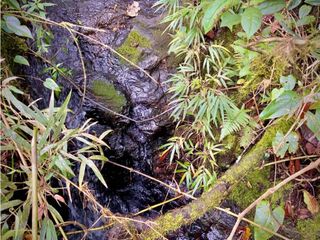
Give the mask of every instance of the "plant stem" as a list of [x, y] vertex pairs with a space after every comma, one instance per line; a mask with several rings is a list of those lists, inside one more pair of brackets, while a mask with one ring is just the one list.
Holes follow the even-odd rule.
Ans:
[[37, 240], [38, 238], [38, 206], [37, 187], [38, 183], [37, 168], [37, 137], [38, 129], [34, 127], [33, 132], [33, 136], [31, 146], [31, 162], [32, 174], [31, 172], [32, 180], [32, 189], [31, 187], [32, 195], [32, 240]]

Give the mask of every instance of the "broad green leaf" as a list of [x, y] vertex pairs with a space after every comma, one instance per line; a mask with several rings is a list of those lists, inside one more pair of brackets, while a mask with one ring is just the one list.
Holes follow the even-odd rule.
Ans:
[[[275, 208], [271, 213], [271, 208], [269, 202], [263, 200], [257, 205], [256, 210], [254, 221], [254, 222], [271, 230], [275, 232], [277, 232], [284, 220], [284, 210], [280, 207]], [[272, 234], [263, 230], [258, 227], [254, 227], [254, 239], [257, 240], [266, 240], [273, 236], [272, 235]]]
[[272, 143], [273, 149], [276, 155], [282, 158], [286, 155], [285, 154], [287, 151], [292, 154], [296, 152], [298, 148], [299, 142], [299, 137], [297, 133], [293, 132], [291, 132], [286, 136], [280, 131], [278, 131]]
[[271, 93], [271, 99], [272, 101], [276, 99], [285, 91], [284, 88], [279, 88], [281, 89], [274, 88]]
[[320, 141], [320, 110], [317, 110], [315, 114], [309, 111], [306, 113], [307, 123], [306, 123], [308, 128], [313, 132], [316, 138]]
[[303, 1], [301, 0], [290, 0], [287, 5], [288, 10], [291, 10], [295, 8], [300, 5], [300, 3]]
[[280, 78], [280, 82], [282, 85], [284, 90], [293, 90], [296, 84], [296, 79], [293, 75], [290, 75], [286, 76], [281, 76]]
[[281, 10], [286, 6], [286, 4], [285, 0], [267, 0], [260, 4], [259, 4], [257, 8], [260, 10], [263, 15], [268, 15], [273, 14], [280, 11]]
[[203, 9], [205, 9], [204, 14], [202, 21], [202, 26], [204, 30], [205, 33], [209, 32], [214, 26], [214, 25], [217, 21], [219, 16], [221, 13], [234, 5], [240, 1], [238, 0], [227, 0], [223, 1], [217, 0], [212, 0], [210, 1], [206, 1], [203, 6], [204, 6]]
[[14, 63], [15, 62], [19, 64], [30, 66], [28, 60], [24, 57], [20, 55], [16, 55], [14, 59]]
[[318, 0], [305, 0], [305, 3], [316, 6], [320, 6], [320, 1]]
[[31, 38], [33, 39], [32, 35], [30, 31], [27, 26], [21, 24], [19, 19], [13, 16], [4, 16], [5, 22], [8, 29], [13, 32], [17, 35], [19, 36]]
[[262, 15], [259, 9], [258, 9], [254, 7], [249, 7], [251, 8], [247, 8], [242, 15], [241, 19], [241, 23], [242, 27], [246, 33], [248, 38], [249, 38], [255, 34], [261, 26], [262, 20]]
[[294, 113], [297, 109], [299, 106], [301, 98], [296, 92], [290, 90], [286, 90], [276, 99], [271, 102], [260, 114], [260, 118], [263, 120], [270, 119], [274, 119], [285, 115]]
[[221, 22], [220, 26], [223, 27], [227, 27], [232, 31], [233, 26], [239, 24], [240, 24], [241, 20], [241, 16], [240, 15], [229, 12], [226, 12], [222, 14], [221, 18]]
[[317, 19], [313, 16], [309, 15], [307, 16], [306, 16], [300, 19], [296, 22], [296, 26], [298, 27], [311, 24], [312, 23]]
[[46, 78], [45, 82], [43, 84], [45, 87], [51, 90], [56, 91], [60, 91], [60, 88], [56, 82], [51, 78]]
[[299, 18], [301, 19], [308, 15], [311, 11], [312, 9], [312, 7], [308, 5], [305, 4], [301, 6], [299, 10]]

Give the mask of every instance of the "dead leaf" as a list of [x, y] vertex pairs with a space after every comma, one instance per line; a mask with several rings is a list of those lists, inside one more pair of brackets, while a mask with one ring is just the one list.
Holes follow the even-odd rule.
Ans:
[[59, 201], [66, 204], [64, 198], [61, 196], [57, 194], [55, 194], [54, 197], [56, 201]]
[[241, 240], [249, 240], [251, 235], [251, 231], [249, 227], [244, 227], [244, 229], [242, 229]]
[[307, 211], [309, 210], [305, 208], [301, 208], [297, 210], [297, 218], [299, 219], [303, 219], [301, 220], [309, 218], [312, 216], [310, 212], [311, 211]]
[[295, 167], [294, 161], [292, 159], [289, 163], [289, 169], [290, 175], [292, 175], [296, 172]]
[[307, 209], [314, 215], [319, 212], [319, 205], [315, 197], [311, 195], [308, 191], [304, 190], [303, 189], [304, 201], [307, 206]]
[[293, 216], [293, 207], [290, 201], [286, 201], [285, 204], [285, 216], [289, 218], [289, 217], [292, 218]]
[[126, 13], [127, 15], [131, 17], [135, 17], [137, 16], [140, 9], [139, 4], [139, 2], [133, 1], [133, 3], [132, 4], [128, 6]]

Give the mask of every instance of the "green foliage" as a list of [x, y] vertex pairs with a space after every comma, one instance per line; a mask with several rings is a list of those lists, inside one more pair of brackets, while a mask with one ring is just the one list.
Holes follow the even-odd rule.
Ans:
[[249, 38], [253, 36], [261, 26], [262, 17], [262, 13], [258, 9], [254, 7], [246, 8], [241, 18], [241, 25], [244, 30]]
[[205, 9], [203, 18], [202, 19], [202, 26], [204, 29], [204, 33], [206, 33], [210, 31], [214, 26], [222, 12], [231, 7], [239, 3], [239, 0], [229, 0], [223, 1], [216, 0], [212, 1], [204, 1], [204, 3], [201, 9]]
[[[2, 235], [5, 239], [15, 235], [17, 239], [22, 239], [23, 234], [29, 231], [27, 224], [30, 213], [31, 198], [32, 194], [31, 179], [31, 155], [32, 147], [30, 142], [33, 136], [33, 128], [39, 129], [36, 152], [38, 156], [38, 191], [39, 207], [43, 210], [39, 215], [40, 239], [57, 239], [55, 227], [63, 222], [63, 219], [59, 212], [49, 203], [49, 199], [53, 197], [54, 201], [64, 201], [63, 197], [59, 195], [59, 189], [51, 186], [52, 179], [56, 179], [60, 182], [75, 175], [72, 169], [73, 164], [85, 165], [92, 169], [94, 173], [103, 185], [107, 187], [106, 183], [95, 163], [89, 158], [93, 155], [103, 155], [102, 147], [108, 147], [102, 140], [109, 131], [105, 132], [99, 137], [89, 134], [88, 131], [92, 125], [87, 121], [79, 129], [69, 129], [65, 127], [65, 121], [69, 111], [67, 107], [72, 94], [68, 95], [64, 103], [59, 107], [54, 107], [54, 94], [52, 92], [48, 109], [40, 110], [34, 104], [28, 105], [19, 100], [24, 94], [21, 90], [10, 84], [11, 78], [4, 79], [1, 94], [1, 106], [3, 113], [1, 110], [1, 132], [3, 133], [1, 141], [1, 150], [6, 152], [14, 158], [16, 164], [13, 169], [10, 163], [9, 159], [3, 159], [2, 165], [4, 168], [1, 173], [1, 186], [2, 192], [1, 199], [2, 205], [1, 209], [2, 219]], [[75, 141], [82, 142], [83, 146], [76, 150], [71, 152], [69, 148], [69, 144]], [[16, 191], [24, 190], [28, 192], [23, 200], [17, 199]], [[81, 182], [79, 182], [79, 188], [83, 188], [83, 177]], [[61, 228], [59, 228], [62, 235], [66, 235]], [[66, 185], [65, 188], [70, 190], [70, 186]], [[21, 180], [17, 181], [17, 175]], [[52, 216], [49, 218], [48, 212]]]
[[299, 136], [297, 133], [293, 132], [291, 132], [285, 136], [284, 135], [281, 131], [278, 131], [272, 143], [273, 149], [276, 155], [282, 158], [286, 155], [285, 154], [287, 151], [292, 154], [296, 152], [298, 150]]
[[[4, 9], [9, 8], [18, 9], [20, 14], [22, 18], [25, 17], [32, 19], [32, 17], [28, 14], [38, 15], [43, 18], [45, 18], [46, 8], [55, 5], [47, 2], [42, 2], [42, 0], [22, 1], [25, 4], [21, 7], [17, 0], [4, 0]], [[13, 33], [19, 36], [34, 39], [34, 35], [33, 37], [30, 30], [26, 25], [22, 25], [17, 15], [14, 16], [10, 13], [3, 15], [3, 19], [1, 27], [4, 31], [8, 33]], [[36, 21], [31, 21], [32, 26], [35, 30], [35, 37], [37, 49], [37, 53], [39, 54], [48, 52], [48, 48], [53, 38], [52, 33], [47, 29], [46, 29]]]
[[286, 6], [286, 1], [284, 0], [267, 0], [265, 1], [264, 1], [257, 6], [259, 10], [260, 10], [263, 15], [268, 15], [273, 14], [280, 11], [281, 10]]
[[27, 26], [23, 25], [21, 25], [20, 21], [17, 17], [8, 15], [7, 15], [3, 17], [4, 19], [3, 24], [1, 25], [3, 30], [9, 33], [13, 33], [17, 35], [18, 36], [25, 37], [33, 39], [31, 32]]
[[[180, 168], [177, 172], [181, 173], [181, 181], [185, 181], [188, 188], [195, 192], [201, 188], [207, 190], [215, 180], [215, 155], [222, 150], [212, 150], [212, 146], [218, 146], [217, 139], [221, 140], [231, 134], [238, 131], [249, 123], [250, 119], [244, 108], [239, 109], [228, 96], [220, 90], [234, 85], [234, 77], [238, 75], [234, 68], [234, 63], [228, 49], [217, 43], [207, 43], [204, 37], [204, 33], [209, 32], [222, 14], [224, 20], [223, 24], [232, 28], [232, 26], [240, 21], [239, 17], [226, 10], [238, 4], [240, 1], [201, 1], [198, 6], [186, 3], [182, 6], [174, 7], [170, 1], [162, 1], [157, 5], [171, 9], [170, 14], [164, 18], [163, 22], [168, 23], [168, 30], [173, 31], [173, 38], [170, 44], [169, 52], [185, 58], [176, 73], [166, 82], [171, 85], [169, 91], [172, 95], [170, 105], [174, 106], [171, 116], [178, 122], [178, 134], [168, 140], [168, 144], [163, 145], [164, 155], [170, 151], [170, 162], [179, 161]], [[193, 140], [185, 140], [193, 137]]]
[[43, 83], [45, 87], [53, 91], [57, 91], [59, 92], [61, 91], [60, 88], [54, 80], [50, 78], [48, 78], [43, 82], [45, 83]]
[[233, 26], [241, 23], [241, 16], [238, 14], [237, 14], [230, 12], [226, 12], [222, 14], [221, 18], [221, 22], [220, 27], [228, 27], [230, 30], [231, 31], [233, 30]]
[[46, 16], [46, 7], [54, 6], [56, 4], [46, 2], [42, 2], [42, 0], [38, 0], [26, 1], [27, 0], [23, 1], [25, 3], [21, 8], [27, 12], [27, 13], [31, 13], [36, 14], [43, 18], [47, 17]]
[[272, 119], [280, 117], [288, 114], [292, 114], [299, 108], [301, 99], [303, 99], [294, 91], [293, 90], [296, 84], [296, 80], [294, 76], [290, 75], [288, 76], [281, 76], [280, 79], [280, 83], [282, 84], [282, 88], [278, 89], [273, 89], [271, 98], [272, 100], [270, 104], [261, 112], [260, 117], [260, 118], [264, 120], [267, 119]]
[[320, 213], [319, 213], [312, 219], [310, 219], [298, 220], [297, 224], [297, 228], [300, 234], [301, 239], [306, 240], [318, 240], [319, 238], [320, 231], [319, 227], [320, 223]]
[[309, 110], [306, 114], [307, 123], [306, 123], [308, 127], [314, 134], [316, 138], [320, 141], [320, 125], [319, 127], [320, 119], [320, 108], [319, 108], [317, 109], [316, 109], [315, 113], [313, 113], [310, 111]]
[[19, 64], [25, 65], [29, 66], [29, 64], [28, 60], [24, 57], [20, 55], [16, 55], [13, 61]]
[[284, 91], [279, 97], [275, 99], [261, 112], [260, 117], [260, 118], [264, 120], [267, 119], [272, 119], [280, 117], [285, 115], [294, 113], [298, 108], [300, 104], [301, 97], [295, 92], [290, 90], [286, 90], [288, 91]]
[[[271, 230], [275, 232], [277, 232], [284, 220], [284, 216], [285, 214], [284, 210], [280, 206], [275, 208], [271, 211], [270, 203], [267, 201], [263, 200], [257, 205], [255, 215], [254, 222]], [[266, 240], [272, 237], [273, 236], [272, 234], [265, 231], [258, 227], [255, 227], [254, 232], [254, 238], [257, 240]]]

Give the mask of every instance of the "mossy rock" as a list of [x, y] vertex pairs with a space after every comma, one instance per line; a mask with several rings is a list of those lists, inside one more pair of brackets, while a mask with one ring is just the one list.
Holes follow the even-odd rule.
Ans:
[[[273, 186], [272, 179], [270, 182], [270, 177], [272, 173], [271, 167], [266, 167], [261, 169], [257, 169], [246, 176], [240, 183], [236, 188], [235, 187], [228, 198], [234, 201], [243, 209], [247, 207], [258, 198], [266, 191]], [[284, 207], [285, 203], [284, 198], [289, 191], [292, 187], [292, 183], [288, 183], [266, 199], [270, 201], [272, 208], [279, 206]], [[281, 180], [275, 182], [275, 184], [279, 183]]]
[[264, 193], [264, 191], [271, 187], [271, 182], [269, 181], [269, 177], [270, 168], [258, 169], [248, 174], [245, 179], [244, 178], [236, 188], [235, 187], [228, 198], [234, 201], [243, 209], [247, 207], [259, 197]]
[[[117, 47], [117, 52], [119, 53], [129, 60], [136, 64], [141, 60], [142, 53], [142, 49], [145, 48], [151, 48], [151, 43], [148, 38], [147, 38], [141, 34], [136, 30], [132, 30], [122, 45], [118, 48]], [[121, 62], [125, 63], [125, 60], [121, 58]]]
[[313, 219], [299, 220], [297, 223], [297, 230], [299, 231], [302, 240], [319, 240], [320, 238], [320, 213], [318, 213]]
[[101, 80], [94, 80], [92, 84], [92, 88], [91, 89], [94, 95], [98, 97], [100, 99], [105, 103], [106, 103], [107, 107], [112, 108], [110, 109], [117, 112], [121, 112], [121, 111], [126, 104], [127, 102], [125, 96], [115, 89], [114, 85], [105, 81]]

